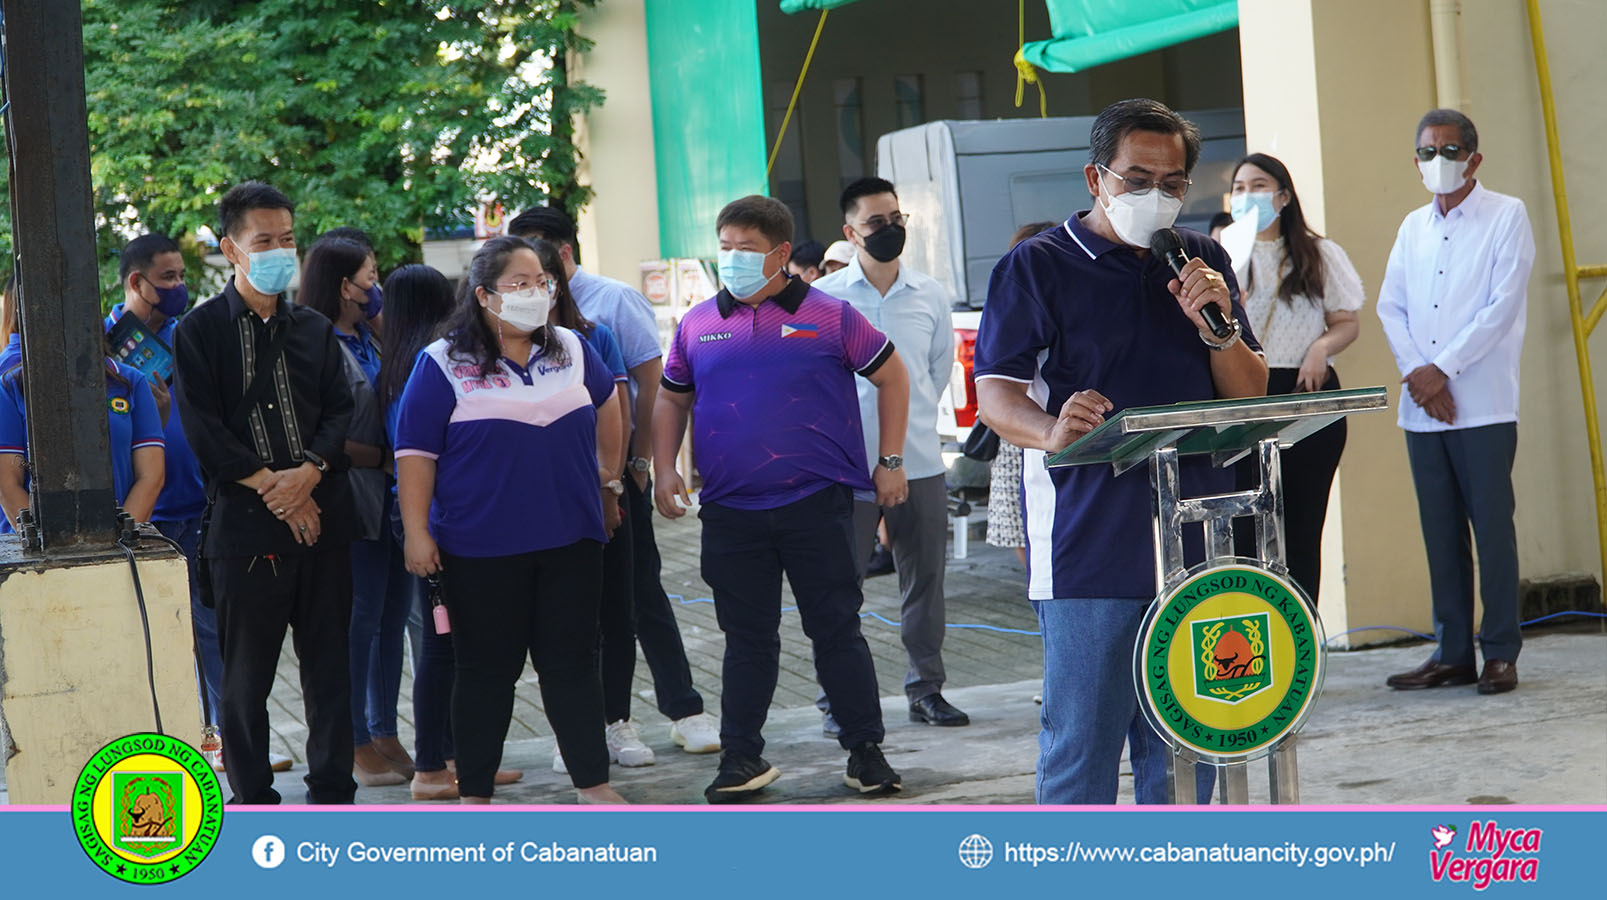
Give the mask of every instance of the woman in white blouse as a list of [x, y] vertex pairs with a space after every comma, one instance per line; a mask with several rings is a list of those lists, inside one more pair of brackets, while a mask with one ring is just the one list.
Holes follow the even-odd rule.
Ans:
[[[1244, 309], [1267, 357], [1269, 395], [1335, 389], [1341, 387], [1331, 360], [1354, 341], [1358, 333], [1357, 313], [1365, 301], [1362, 282], [1343, 249], [1307, 226], [1287, 167], [1274, 157], [1255, 152], [1239, 162], [1232, 181], [1232, 212], [1236, 222], [1254, 215], [1259, 231], [1241, 287]], [[1316, 603], [1319, 589], [1321, 536], [1332, 481], [1347, 439], [1343, 418], [1282, 453], [1287, 561], [1292, 577]], [[1239, 468], [1240, 487], [1248, 489], [1260, 481], [1254, 462]], [[1239, 552], [1249, 549], [1243, 540]]]

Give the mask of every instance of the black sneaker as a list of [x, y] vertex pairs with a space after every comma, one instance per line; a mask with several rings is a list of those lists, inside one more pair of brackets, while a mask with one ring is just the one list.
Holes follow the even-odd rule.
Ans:
[[846, 785], [864, 794], [895, 792], [901, 790], [901, 777], [890, 767], [877, 744], [866, 741], [851, 750], [844, 779]]
[[721, 757], [718, 775], [705, 791], [706, 801], [711, 804], [733, 803], [749, 798], [778, 778], [781, 772], [762, 758], [746, 756], [727, 749]]

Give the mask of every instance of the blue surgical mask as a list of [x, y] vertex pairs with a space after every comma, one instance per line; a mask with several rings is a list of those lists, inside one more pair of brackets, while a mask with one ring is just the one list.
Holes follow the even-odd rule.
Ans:
[[750, 297], [762, 290], [776, 273], [766, 275], [763, 270], [768, 254], [752, 251], [721, 249], [718, 253], [718, 273], [721, 281], [733, 297], [740, 300]]
[[365, 318], [371, 319], [380, 314], [383, 307], [383, 295], [382, 290], [378, 284], [374, 284], [365, 290], [366, 297], [362, 311]]
[[1254, 210], [1257, 214], [1257, 230], [1266, 230], [1277, 218], [1280, 212], [1274, 208], [1274, 199], [1277, 192], [1245, 192], [1234, 194], [1231, 199], [1231, 212], [1236, 223], [1245, 218]]
[[248, 253], [249, 261], [247, 279], [253, 288], [265, 295], [276, 295], [283, 292], [289, 285], [295, 273], [297, 257], [294, 248], [277, 248], [269, 250]]

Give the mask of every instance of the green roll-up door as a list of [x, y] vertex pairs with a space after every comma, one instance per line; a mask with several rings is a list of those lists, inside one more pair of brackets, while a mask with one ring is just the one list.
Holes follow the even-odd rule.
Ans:
[[718, 249], [714, 225], [720, 207], [739, 196], [767, 192], [763, 107], [756, 6], [751, 0], [647, 0], [645, 8], [660, 226], [660, 252], [663, 257], [713, 257]]
[[1046, 0], [1053, 39], [1027, 42], [1022, 49], [1024, 58], [1038, 68], [1054, 72], [1077, 72], [1237, 27], [1238, 19], [1237, 0]]

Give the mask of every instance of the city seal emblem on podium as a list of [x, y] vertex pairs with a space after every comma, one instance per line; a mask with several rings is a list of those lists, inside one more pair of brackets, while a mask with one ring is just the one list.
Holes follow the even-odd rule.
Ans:
[[1266, 755], [1303, 724], [1321, 684], [1324, 660], [1322, 628], [1303, 592], [1288, 579], [1247, 561], [1219, 561], [1199, 567], [1162, 594], [1145, 618], [1134, 653], [1135, 681], [1147, 717], [1173, 748], [1212, 763], [1238, 762]]
[[132, 734], [103, 746], [82, 770], [74, 786], [71, 809], [75, 834], [90, 860], [109, 875], [136, 884], [164, 883], [182, 877], [203, 862], [219, 838], [223, 811], [221, 788], [208, 760], [184, 742], [165, 734]]

